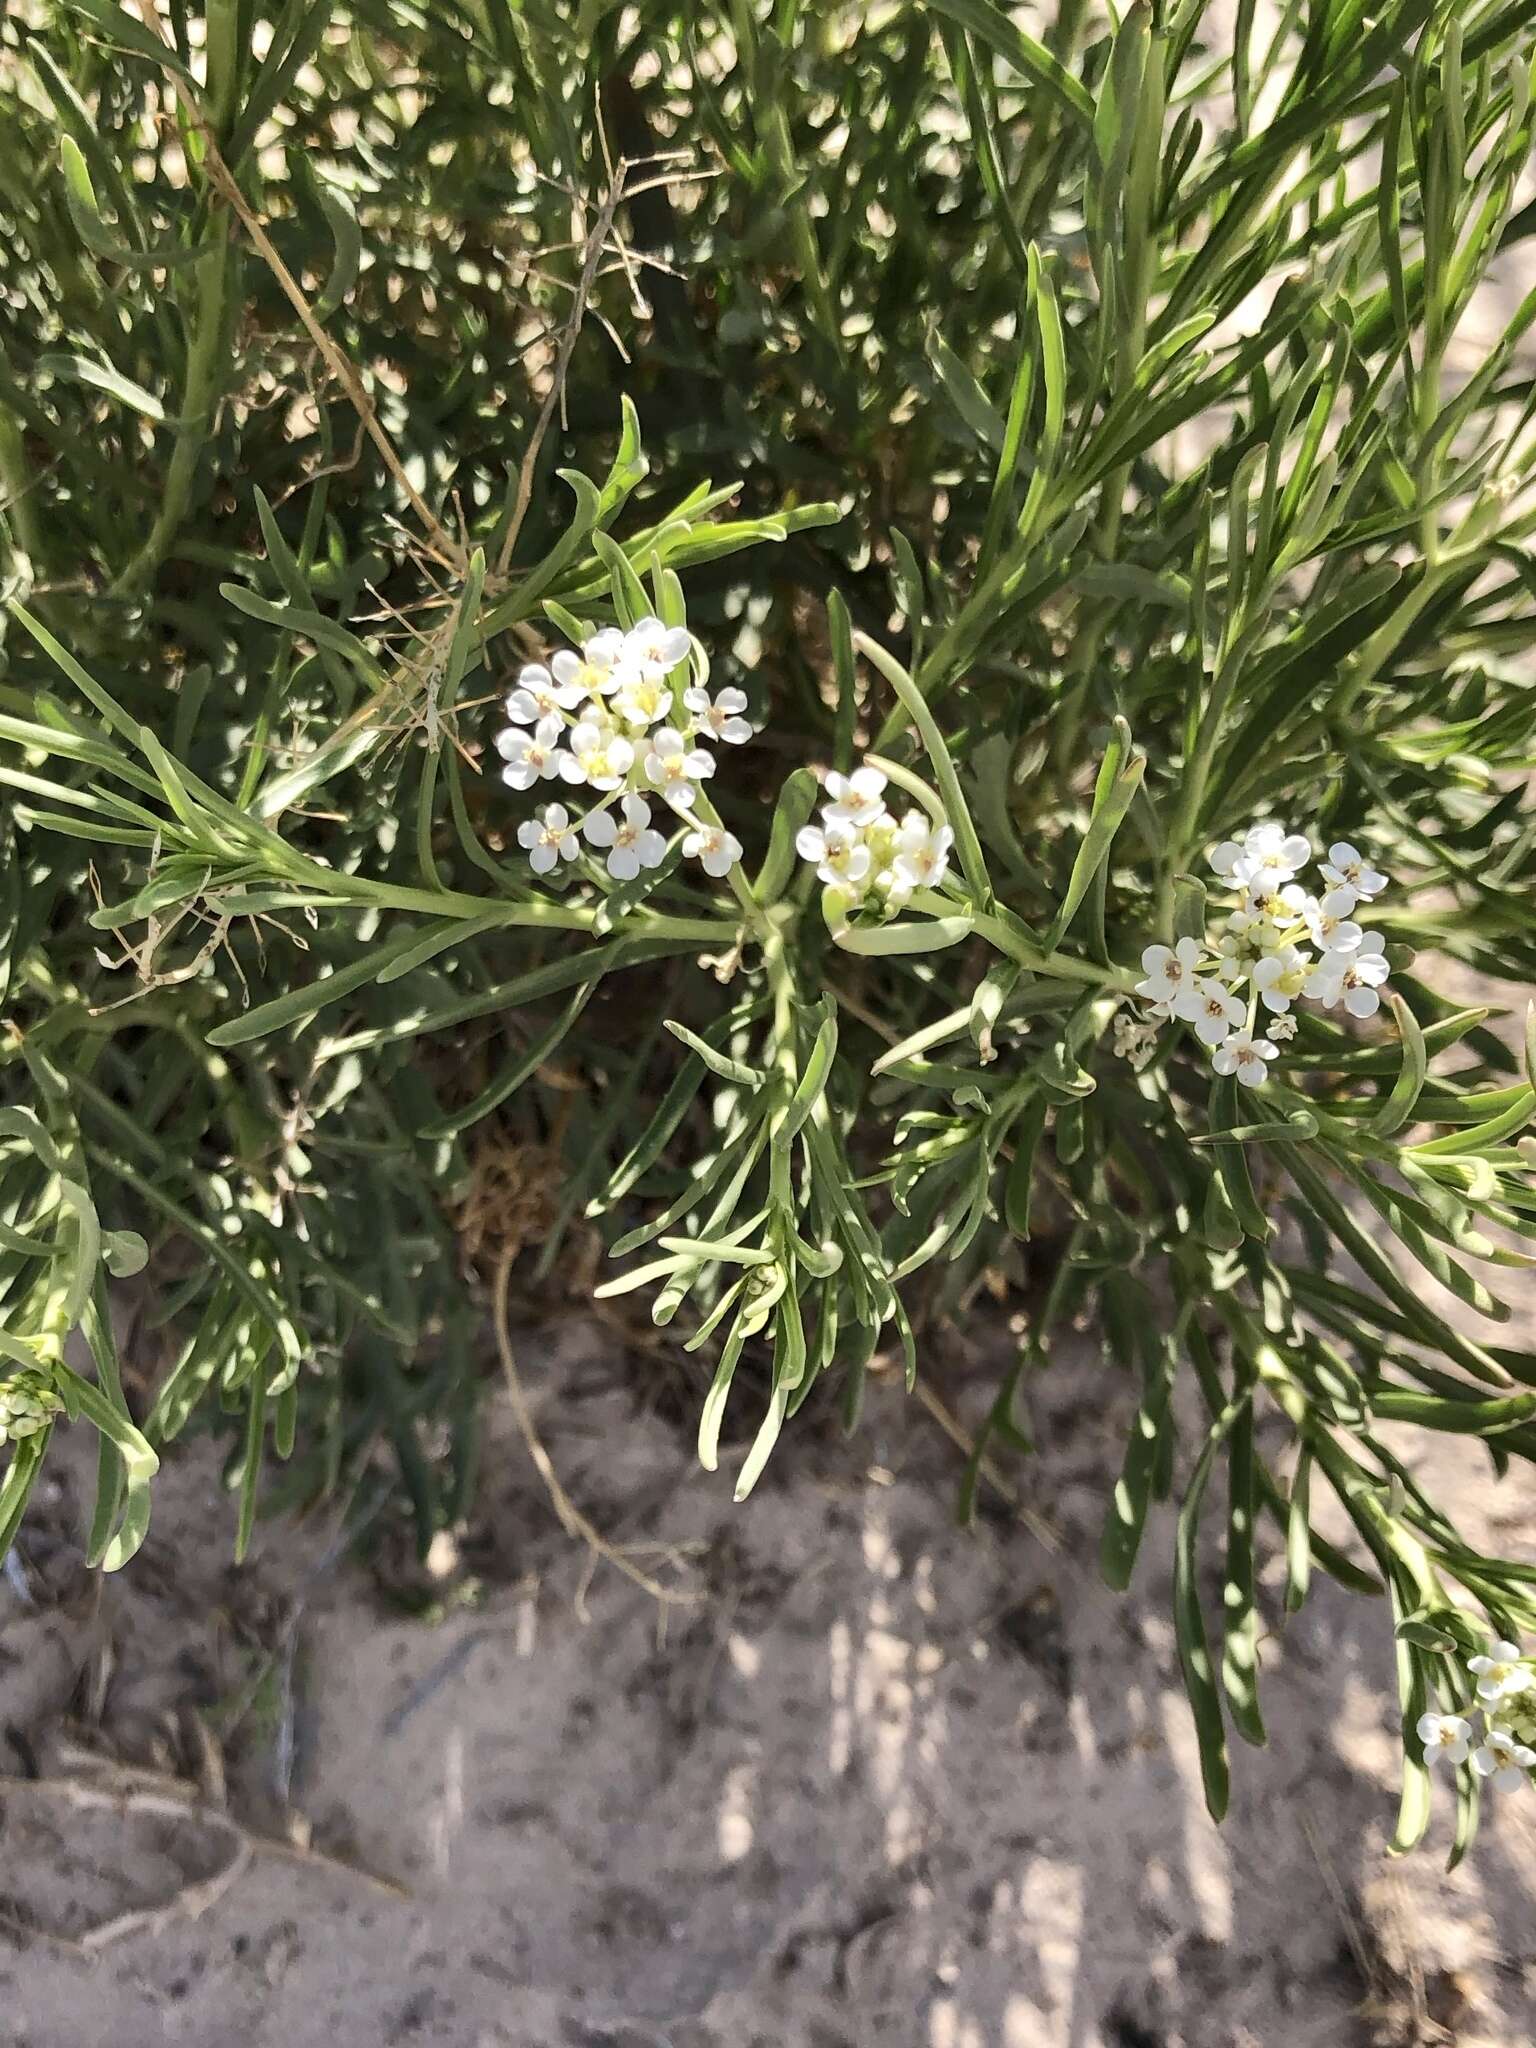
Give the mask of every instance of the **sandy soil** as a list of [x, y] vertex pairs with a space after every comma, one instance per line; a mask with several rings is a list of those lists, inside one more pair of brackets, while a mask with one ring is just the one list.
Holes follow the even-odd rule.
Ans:
[[[1054, 1552], [1004, 1508], [967, 1534], [949, 1521], [956, 1455], [918, 1404], [881, 1388], [853, 1446], [805, 1433], [744, 1509], [695, 1469], [676, 1429], [646, 1409], [610, 1338], [577, 1324], [523, 1347], [547, 1444], [576, 1499], [615, 1540], [673, 1546], [639, 1560], [702, 1597], [667, 1609], [566, 1539], [504, 1409], [492, 1421], [484, 1503], [456, 1558], [438, 1557], [436, 1623], [401, 1616], [400, 1593], [433, 1590], [387, 1537], [369, 1569], [334, 1556], [322, 1528], [266, 1530], [243, 1570], [228, 1566], [232, 1518], [210, 1457], [195, 1447], [166, 1473], [149, 1546], [133, 1570], [93, 1589], [77, 1562], [84, 1476], [67, 1465], [23, 1537], [24, 1570], [0, 1591], [0, 1728], [6, 1733], [0, 2037], [17, 2048], [227, 2043], [233, 2048], [367, 2048], [393, 2042], [534, 2048], [1320, 2048], [1447, 2041], [1511, 2048], [1536, 2036], [1536, 1801], [1517, 1797], [1492, 1811], [1470, 1865], [1446, 1877], [1447, 1813], [1423, 1855], [1389, 1863], [1394, 1738], [1389, 1623], [1380, 1605], [1321, 1587], [1265, 1655], [1271, 1748], [1234, 1754], [1234, 1815], [1219, 1833], [1206, 1819], [1167, 1615], [1171, 1527], [1156, 1522], [1131, 1596], [1108, 1594], [1087, 1568], [1130, 1403], [1128, 1385], [1091, 1355], [1061, 1360], [1033, 1397], [1041, 1453], [1017, 1473], [1062, 1547]], [[1435, 1476], [1466, 1523], [1521, 1545], [1531, 1526], [1532, 1484], [1488, 1485], [1476, 1455], [1451, 1445]], [[311, 1837], [338, 1865], [250, 1845], [220, 1814], [221, 1799], [254, 1831]]]

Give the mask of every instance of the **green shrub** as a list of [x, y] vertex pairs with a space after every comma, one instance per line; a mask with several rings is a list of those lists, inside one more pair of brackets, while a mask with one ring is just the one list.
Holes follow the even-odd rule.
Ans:
[[[966, 1473], [967, 1510], [986, 1454], [1027, 1450], [1027, 1381], [1086, 1314], [1142, 1394], [1102, 1543], [1110, 1583], [1129, 1580], [1150, 1501], [1179, 1493], [1176, 1624], [1213, 1813], [1226, 1804], [1225, 1726], [1259, 1741], [1257, 1525], [1284, 1538], [1289, 1612], [1318, 1568], [1391, 1604], [1405, 1723], [1404, 1844], [1428, 1821], [1426, 1755], [1467, 1756], [1475, 1650], [1532, 1625], [1531, 1567], [1478, 1553], [1426, 1497], [1378, 1424], [1481, 1435], [1496, 1469], [1536, 1453], [1536, 1360], [1481, 1330], [1508, 1317], [1469, 1259], [1528, 1289], [1536, 1056], [1464, 999], [1464, 973], [1522, 980], [1535, 959], [1531, 532], [1536, 526], [1528, 297], [1489, 349], [1469, 339], [1473, 292], [1523, 253], [1534, 31], [1524, 1], [1318, 0], [1228, 38], [1204, 0], [1105, 19], [1068, 0], [1040, 37], [991, 0], [830, 9], [737, 0], [729, 8], [314, 0], [147, 11], [62, 0], [13, 15], [3, 34], [0, 479], [5, 498], [0, 1233], [8, 1542], [59, 1417], [85, 1417], [103, 1441], [92, 1556], [115, 1566], [142, 1540], [158, 1443], [222, 1412], [246, 1541], [267, 1456], [290, 1460], [276, 1503], [354, 1483], [389, 1441], [426, 1544], [473, 1486], [477, 1257], [583, 1291], [593, 1224], [633, 1289], [702, 1363], [700, 1456], [713, 1469], [726, 1413], [752, 1416], [741, 1496], [801, 1404], [836, 1394], [851, 1425], [877, 1346], [915, 1352], [903, 1296], [949, 1315], [1044, 1268]], [[137, 1420], [120, 1383], [104, 1280], [150, 1252], [175, 1360]], [[1479, 1771], [1525, 1770], [1518, 1667], [1481, 1693], [1497, 1728], [1458, 1779], [1457, 1854], [1475, 1826]], [[1225, 1513], [1221, 1611], [1203, 1612], [1198, 1536]], [[1359, 1540], [1348, 1556], [1311, 1526], [1314, 1493], [1334, 1493]], [[95, 1377], [64, 1363], [79, 1325]]]

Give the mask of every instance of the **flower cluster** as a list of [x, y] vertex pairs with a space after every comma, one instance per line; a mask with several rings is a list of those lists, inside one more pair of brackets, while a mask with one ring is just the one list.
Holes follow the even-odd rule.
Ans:
[[526, 664], [505, 703], [509, 726], [496, 736], [504, 783], [521, 792], [547, 781], [593, 792], [583, 816], [575, 817], [563, 802], [549, 802], [519, 827], [518, 838], [535, 873], [546, 874], [577, 859], [581, 840], [604, 856], [608, 874], [621, 883], [661, 864], [668, 834], [653, 823], [653, 803], [689, 824], [682, 851], [719, 878], [741, 858], [742, 845], [731, 833], [694, 817], [702, 784], [715, 773], [715, 757], [702, 742], [738, 745], [752, 738], [744, 692], [728, 687], [713, 695], [694, 675], [697, 647], [687, 630], [649, 616], [626, 632], [607, 628], [587, 640], [580, 651], [560, 650], [545, 664]]
[[1470, 1658], [1468, 1668], [1475, 1681], [1475, 1700], [1468, 1712], [1481, 1714], [1484, 1724], [1481, 1743], [1474, 1749], [1475, 1727], [1465, 1714], [1425, 1713], [1416, 1727], [1426, 1762], [1442, 1761], [1454, 1767], [1470, 1760], [1473, 1771], [1503, 1791], [1518, 1789], [1536, 1763], [1536, 1697], [1532, 1697], [1536, 1673], [1514, 1642], [1495, 1640], [1488, 1652]]
[[[1135, 991], [1151, 1005], [1152, 1020], [1175, 1018], [1192, 1025], [1199, 1040], [1211, 1049], [1213, 1068], [1254, 1088], [1262, 1083], [1281, 1043], [1296, 1033], [1292, 1004], [1304, 998], [1363, 1019], [1376, 1013], [1389, 970], [1381, 933], [1365, 929], [1354, 914], [1388, 887], [1388, 880], [1352, 843], [1334, 842], [1318, 865], [1323, 893], [1311, 893], [1296, 879], [1313, 857], [1308, 839], [1269, 820], [1214, 848], [1209, 863], [1237, 899], [1219, 926], [1200, 940], [1184, 936], [1173, 946], [1151, 945], [1142, 954], [1143, 977]], [[1139, 1066], [1150, 1056], [1141, 1026], [1116, 1035], [1116, 1050]]]
[[823, 781], [828, 800], [821, 808], [821, 824], [805, 826], [796, 837], [799, 855], [815, 865], [819, 879], [842, 899], [846, 912], [867, 905], [887, 914], [901, 909], [918, 889], [935, 889], [946, 875], [954, 835], [949, 824], [937, 823], [921, 809], [910, 809], [898, 820], [886, 806], [887, 776], [867, 763], [847, 775], [829, 771]]
[[0, 1383], [0, 1445], [21, 1440], [36, 1434], [61, 1410], [62, 1402], [42, 1374], [25, 1369]]

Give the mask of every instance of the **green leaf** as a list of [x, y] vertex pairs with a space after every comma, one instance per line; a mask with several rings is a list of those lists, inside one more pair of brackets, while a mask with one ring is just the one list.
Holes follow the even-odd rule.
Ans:
[[718, 1051], [704, 1039], [676, 1021], [669, 1019], [664, 1021], [664, 1028], [688, 1047], [709, 1069], [720, 1077], [755, 1091], [766, 1086], [767, 1076], [763, 1070]]
[[1035, 1095], [1026, 1103], [1013, 1134], [1014, 1151], [1005, 1186], [1005, 1215], [1009, 1230], [1021, 1240], [1029, 1240], [1034, 1186], [1034, 1161], [1050, 1110], [1049, 1100], [1043, 1095]]
[[1246, 1392], [1228, 1404], [1211, 1427], [1191, 1478], [1178, 1516], [1174, 1576], [1174, 1622], [1182, 1675], [1196, 1730], [1206, 1804], [1213, 1819], [1219, 1822], [1225, 1815], [1229, 1797], [1229, 1772], [1220, 1694], [1215, 1677], [1198, 1593], [1198, 1533], [1201, 1508], [1218, 1449], [1250, 1397]]
[[774, 809], [767, 854], [752, 887], [755, 898], [763, 906], [770, 906], [781, 898], [795, 870], [797, 835], [809, 819], [819, 791], [819, 784], [810, 769], [797, 768], [786, 778]]
[[61, 1363], [54, 1367], [55, 1380], [71, 1405], [110, 1441], [122, 1460], [124, 1492], [121, 1519], [114, 1535], [107, 1542], [101, 1554], [101, 1568], [109, 1572], [120, 1569], [139, 1549], [148, 1525], [150, 1506], [149, 1484], [160, 1464], [157, 1455], [125, 1411], [113, 1403], [102, 1388], [85, 1380]]
[[[345, 966], [216, 1026], [206, 1034], [208, 1044], [221, 1048], [248, 1043], [308, 1021], [319, 1011], [381, 977], [390, 966], [419, 954], [424, 942], [415, 931], [368, 950]], [[441, 930], [434, 935], [436, 951], [456, 935], [451, 930], [445, 938]]]
[[879, 670], [891, 684], [927, 751], [935, 782], [954, 836], [957, 855], [978, 910], [990, 904], [992, 893], [984, 854], [961, 789], [948, 744], [930, 709], [909, 673], [888, 653], [861, 631], [853, 634], [855, 648]]
[[968, 914], [919, 919], [903, 919], [877, 926], [837, 925], [831, 933], [841, 950], [873, 957], [930, 953], [956, 945], [968, 937], [974, 928], [974, 921]]
[[1304, 1603], [1309, 1589], [1312, 1554], [1310, 1491], [1312, 1456], [1309, 1446], [1302, 1445], [1290, 1491], [1286, 1523], [1286, 1570], [1284, 1604], [1287, 1613], [1296, 1613]]
[[922, 5], [931, 13], [942, 15], [1004, 57], [1019, 74], [1039, 84], [1071, 119], [1091, 129], [1093, 118], [1093, 102], [1084, 88], [1041, 43], [1021, 29], [991, 0], [922, 0]]
[[1254, 1554], [1254, 1525], [1256, 1502], [1253, 1405], [1251, 1396], [1234, 1418], [1229, 1433], [1228, 1466], [1229, 1504], [1225, 1576], [1223, 1588], [1224, 1643], [1222, 1681], [1234, 1727], [1248, 1742], [1262, 1746], [1267, 1738], [1258, 1698], [1258, 1645], [1260, 1632]]
[[1402, 1067], [1394, 1087], [1371, 1121], [1370, 1128], [1376, 1137], [1389, 1137], [1410, 1121], [1427, 1077], [1428, 1055], [1424, 1035], [1408, 1006], [1395, 991], [1388, 991], [1388, 999], [1402, 1039]]
[[1116, 834], [1142, 782], [1146, 767], [1146, 756], [1132, 752], [1130, 729], [1122, 717], [1114, 720], [1114, 734], [1099, 772], [1088, 829], [1074, 861], [1065, 896], [1041, 948], [1047, 954], [1054, 953], [1095, 877], [1107, 860]]
[[356, 280], [361, 256], [361, 230], [350, 200], [342, 191], [316, 179], [316, 195], [332, 237], [334, 251], [332, 268], [324, 288], [315, 300], [311, 309], [316, 320], [323, 325], [345, 302]]
[[101, 391], [157, 424], [165, 424], [166, 416], [160, 400], [109, 365], [76, 354], [50, 353], [39, 357], [35, 365], [36, 371], [72, 380]]
[[1100, 1542], [1100, 1567], [1107, 1584], [1119, 1592], [1128, 1588], [1140, 1547], [1148, 1508], [1162, 1450], [1172, 1430], [1169, 1403], [1176, 1361], [1176, 1348], [1171, 1337], [1158, 1337], [1146, 1343], [1148, 1370], [1141, 1403], [1133, 1419], [1120, 1475], [1113, 1489]]

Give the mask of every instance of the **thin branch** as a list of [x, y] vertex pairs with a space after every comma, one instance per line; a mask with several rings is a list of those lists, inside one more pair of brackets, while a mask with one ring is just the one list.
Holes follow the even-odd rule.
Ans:
[[512, 512], [496, 558], [496, 575], [504, 578], [530, 502], [535, 471], [545, 437], [562, 397], [571, 358], [584, 321], [587, 305], [623, 194], [627, 164], [620, 158], [585, 244], [583, 262], [569, 314], [564, 325], [549, 389], [542, 405], [520, 467]]
[[701, 1597], [697, 1592], [668, 1589], [632, 1563], [630, 1556], [609, 1544], [568, 1496], [538, 1433], [512, 1348], [508, 1325], [509, 1275], [520, 1246], [515, 1241], [508, 1244], [498, 1258], [493, 1285], [493, 1322], [498, 1350], [514, 1418], [563, 1528], [569, 1536], [586, 1544], [595, 1557], [609, 1562], [661, 1605], [693, 1604]]
[[[452, 539], [412, 484], [390, 440], [379, 423], [371, 397], [352, 363], [324, 331], [304, 294], [223, 160], [215, 135], [194, 99], [185, 95], [188, 110], [198, 130], [205, 149], [204, 168], [221, 195], [227, 200], [293, 307], [329, 370], [341, 383], [388, 470], [408, 500], [431, 545], [445, 562], [462, 573], [467, 560], [462, 546]], [[140, 2], [139, 12], [149, 28], [169, 47], [164, 24], [156, 7]]]

